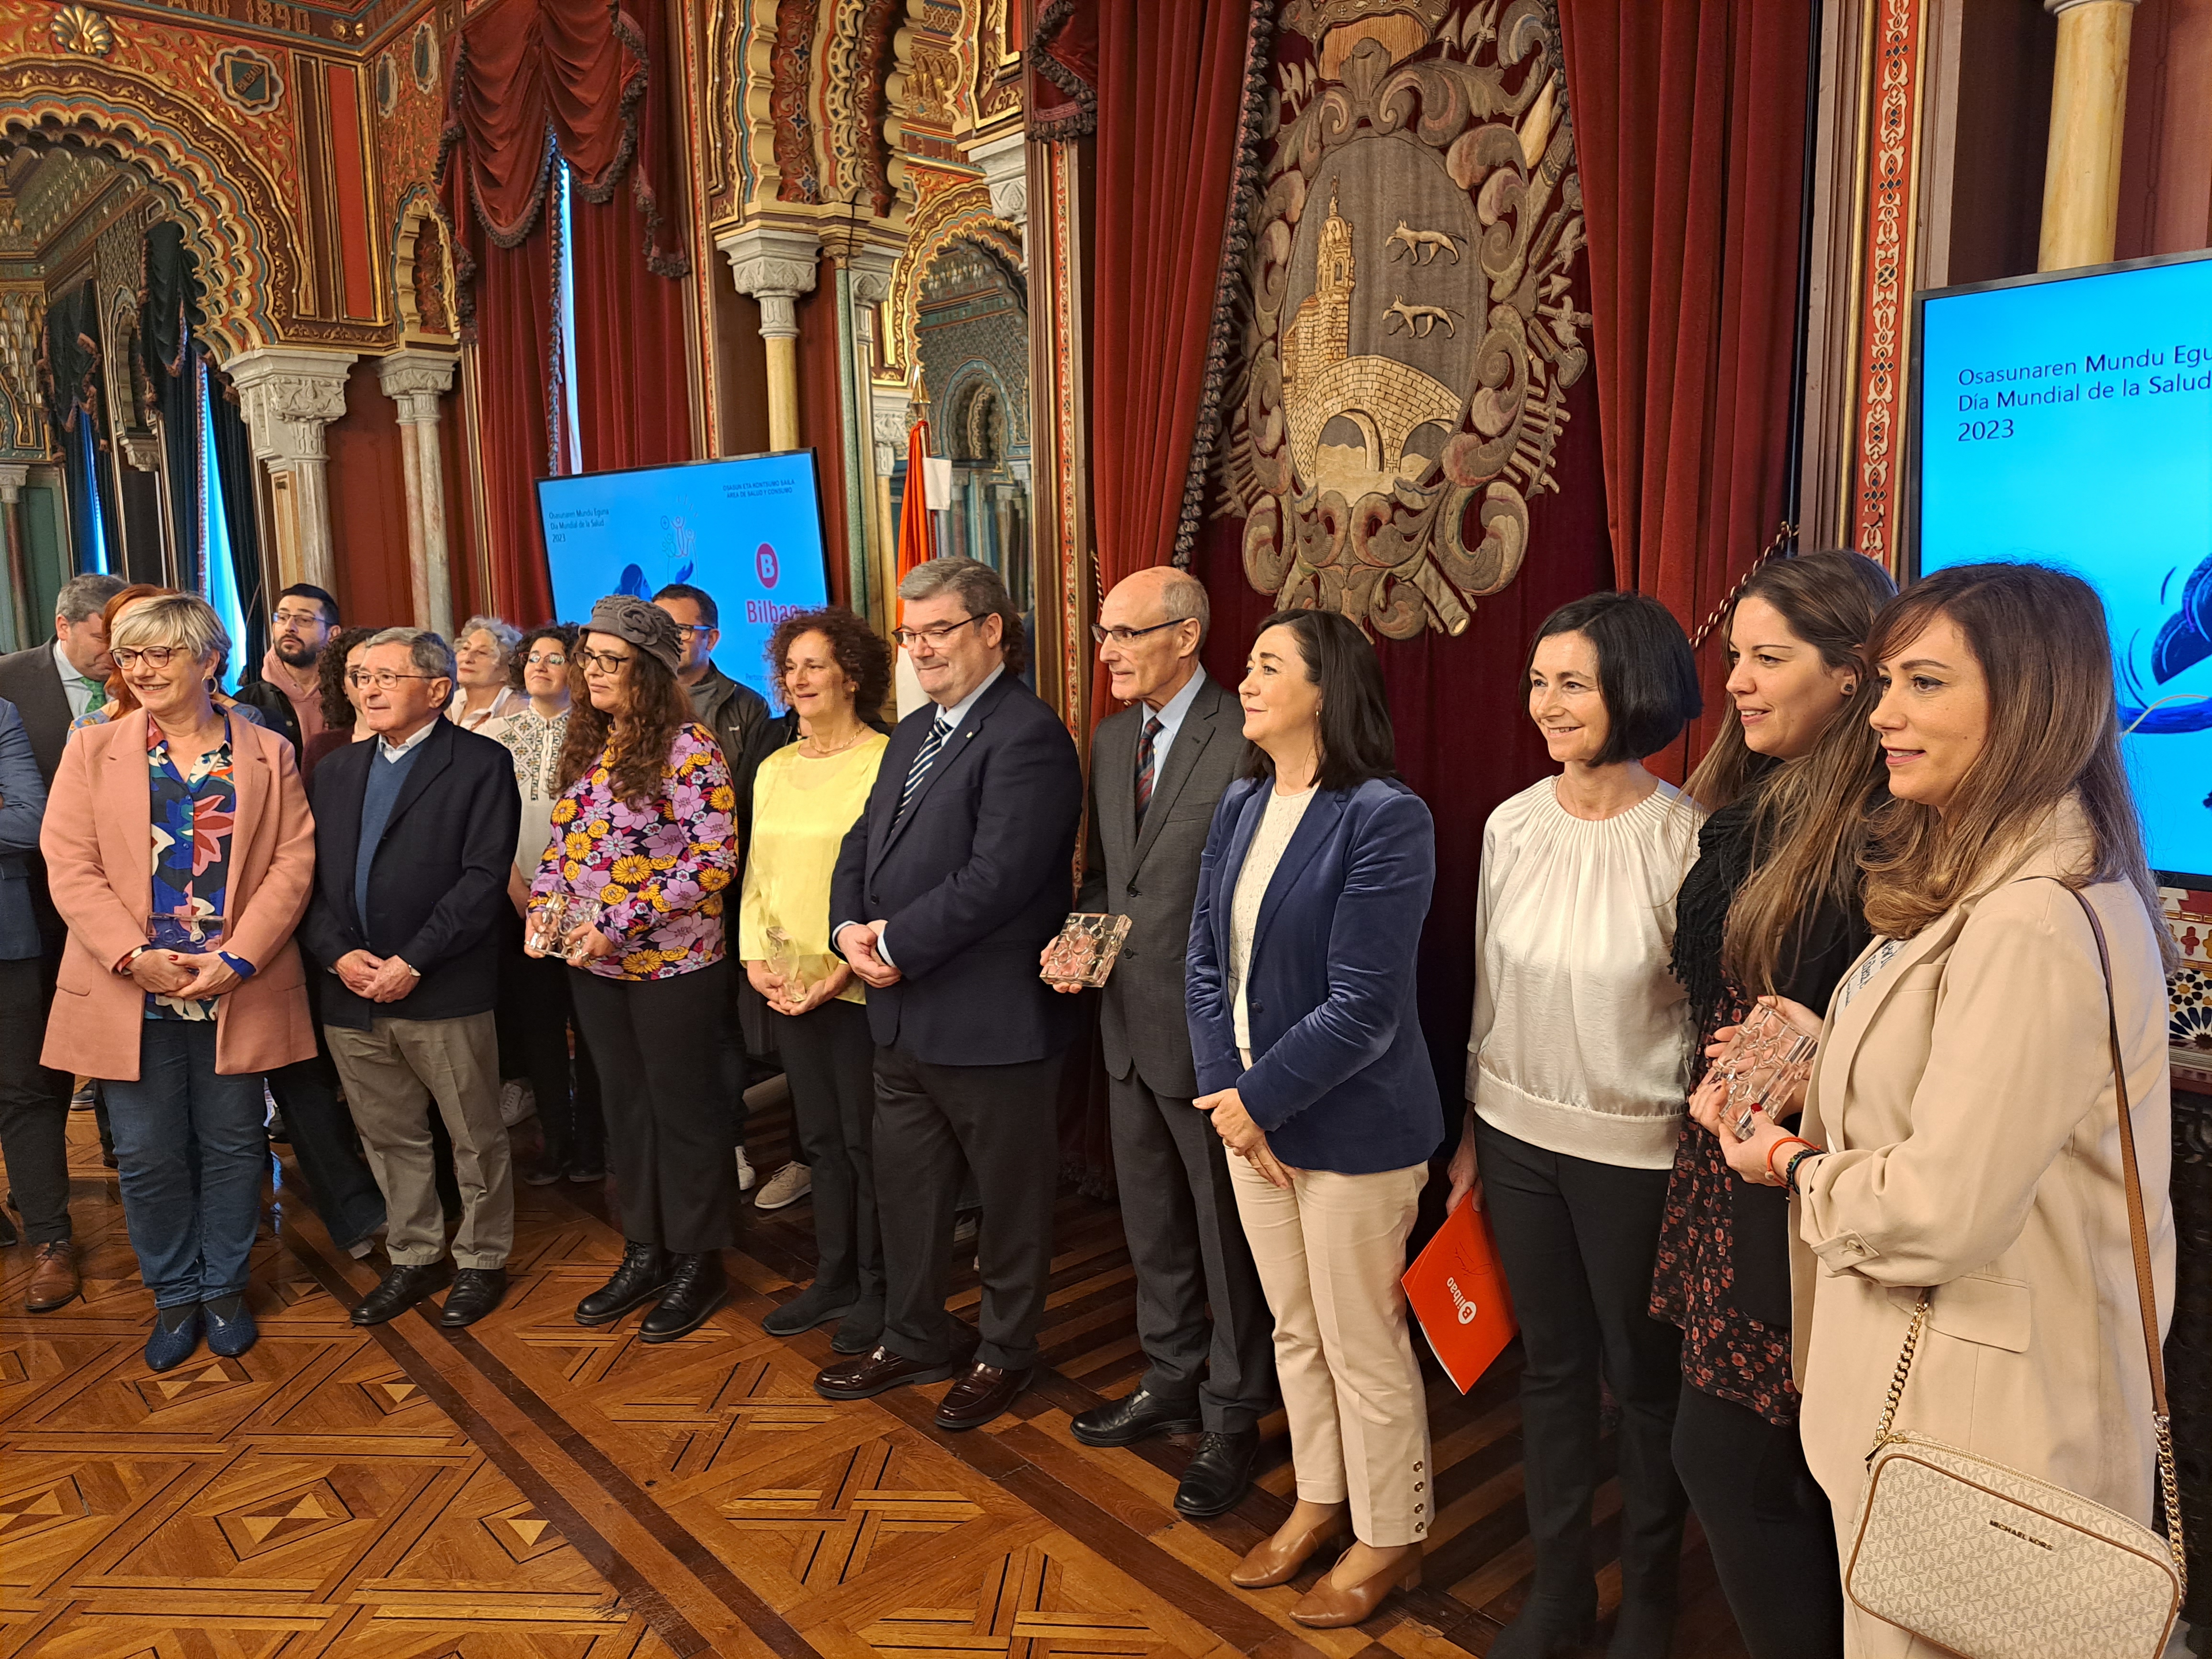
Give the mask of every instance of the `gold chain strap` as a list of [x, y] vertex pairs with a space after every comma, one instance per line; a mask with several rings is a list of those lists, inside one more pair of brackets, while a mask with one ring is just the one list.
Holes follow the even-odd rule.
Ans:
[[1869, 1464], [1878, 1451], [1892, 1441], [1894, 1421], [1910, 1373], [1919, 1338], [1929, 1308], [1929, 1291], [1923, 1289], [1917, 1304], [1891, 1381], [1875, 1442], [1866, 1456]]
[[2157, 1460], [2166, 1522], [2166, 1539], [2175, 1565], [2179, 1583], [2185, 1597], [2187, 1590], [2188, 1573], [2182, 1529], [2175, 1457], [2169, 1414], [2154, 1413], [2153, 1418], [2157, 1447]]

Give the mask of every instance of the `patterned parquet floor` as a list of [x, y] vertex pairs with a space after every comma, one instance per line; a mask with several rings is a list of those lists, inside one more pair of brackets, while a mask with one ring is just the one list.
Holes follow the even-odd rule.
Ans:
[[[795, 1659], [1164, 1656], [1164, 1659], [1434, 1659], [1481, 1651], [1522, 1595], [1528, 1567], [1511, 1353], [1464, 1400], [1438, 1375], [1430, 1393], [1439, 1477], [1425, 1586], [1354, 1631], [1306, 1632], [1288, 1619], [1299, 1586], [1248, 1595], [1226, 1585], [1228, 1568], [1285, 1514], [1291, 1482], [1282, 1419], [1270, 1420], [1261, 1486], [1232, 1516], [1196, 1525], [1170, 1506], [1187, 1443], [1101, 1453], [1073, 1441], [1068, 1419], [1140, 1373], [1131, 1269], [1114, 1206], [1062, 1197], [1046, 1346], [1053, 1372], [990, 1429], [946, 1436], [931, 1422], [940, 1386], [836, 1405], [813, 1394], [810, 1376], [830, 1358], [825, 1329], [789, 1343], [764, 1336], [757, 1322], [808, 1271], [808, 1206], [747, 1218], [732, 1300], [693, 1338], [659, 1347], [635, 1342], [636, 1317], [591, 1331], [569, 1313], [620, 1255], [601, 1187], [520, 1188], [514, 1289], [498, 1313], [467, 1332], [442, 1333], [419, 1310], [368, 1334], [346, 1321], [377, 1271], [337, 1251], [310, 1209], [287, 1198], [289, 1162], [273, 1163], [271, 1214], [252, 1261], [260, 1342], [240, 1360], [201, 1354], [172, 1373], [149, 1374], [139, 1353], [151, 1314], [88, 1113], [72, 1118], [76, 1218], [87, 1295], [53, 1315], [21, 1312], [28, 1251], [0, 1252], [0, 1651], [56, 1659], [635, 1659], [707, 1654]], [[1692, 1527], [1676, 1655], [1729, 1659], [1741, 1651]], [[764, 1175], [787, 1153], [787, 1116], [757, 1114], [750, 1140]], [[963, 1312], [976, 1300], [972, 1262], [955, 1292]]]

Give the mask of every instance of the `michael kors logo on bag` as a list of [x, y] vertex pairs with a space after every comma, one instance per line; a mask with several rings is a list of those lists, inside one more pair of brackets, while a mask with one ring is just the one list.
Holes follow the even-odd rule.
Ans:
[[1988, 1519], [1989, 1526], [2020, 1539], [2047, 1552], [2053, 1551], [2053, 1546], [2002, 1521], [1992, 1517]]
[[1455, 1306], [1457, 1322], [1463, 1325], [1469, 1324], [1476, 1318], [1478, 1311], [1477, 1304], [1462, 1292], [1455, 1278], [1447, 1276], [1447, 1286]]

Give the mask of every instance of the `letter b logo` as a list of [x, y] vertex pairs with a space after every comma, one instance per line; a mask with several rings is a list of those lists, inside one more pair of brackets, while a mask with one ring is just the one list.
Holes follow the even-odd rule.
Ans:
[[763, 587], [772, 589], [776, 586], [780, 574], [779, 562], [775, 550], [770, 544], [763, 543], [758, 546], [756, 557], [757, 573]]

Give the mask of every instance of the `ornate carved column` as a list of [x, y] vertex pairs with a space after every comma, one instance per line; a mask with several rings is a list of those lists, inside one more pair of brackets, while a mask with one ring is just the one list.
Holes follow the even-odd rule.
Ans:
[[890, 587], [884, 583], [882, 550], [884, 526], [875, 479], [873, 365], [877, 311], [889, 299], [896, 256], [890, 249], [865, 244], [852, 249], [840, 264], [849, 313], [840, 322], [845, 325], [848, 350], [840, 356], [848, 370], [843, 433], [846, 441], [848, 547], [854, 608], [872, 615], [886, 629], [896, 624]]
[[29, 464], [0, 464], [0, 542], [4, 542], [5, 583], [0, 596], [6, 603], [5, 627], [0, 627], [0, 639], [9, 651], [27, 648], [37, 636], [30, 620], [31, 601], [27, 550], [20, 501], [21, 491], [28, 480]]
[[457, 360], [450, 353], [410, 348], [389, 354], [376, 363], [380, 388], [398, 404], [404, 470], [414, 623], [451, 638], [453, 617], [439, 425], [441, 397], [453, 386]]
[[347, 373], [356, 353], [274, 346], [237, 354], [225, 366], [237, 388], [255, 456], [265, 465], [270, 474], [279, 574], [283, 583], [305, 580], [334, 592], [335, 582], [323, 428], [344, 413]]
[[2113, 258], [2131, 25], [2136, 0], [2045, 0], [2045, 9], [2057, 18], [2057, 37], [2038, 268], [2048, 271], [2106, 262]]
[[766, 347], [770, 447], [777, 451], [799, 447], [796, 299], [815, 288], [821, 243], [815, 233], [753, 225], [718, 239], [716, 246], [730, 263], [736, 290], [757, 300], [761, 308], [761, 334]]
[[1019, 126], [1012, 131], [971, 148], [968, 158], [983, 170], [994, 216], [1012, 222], [1023, 235], [1024, 266], [1028, 264], [1028, 139]]

